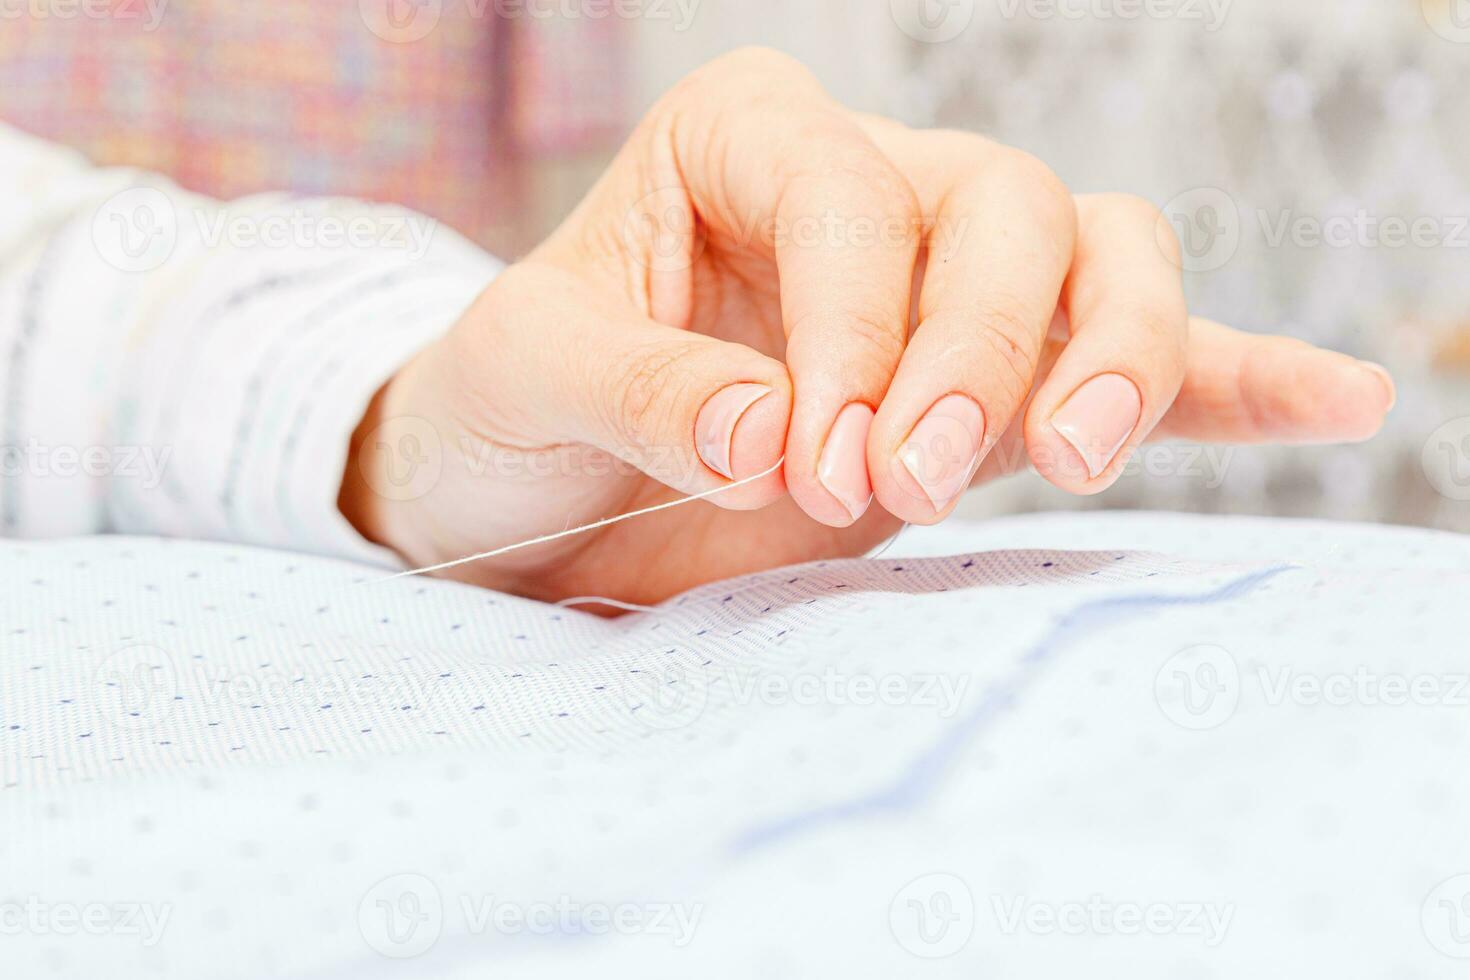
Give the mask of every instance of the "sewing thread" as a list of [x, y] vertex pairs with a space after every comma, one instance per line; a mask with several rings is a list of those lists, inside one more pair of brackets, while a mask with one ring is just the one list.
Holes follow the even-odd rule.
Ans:
[[755, 475], [717, 488], [574, 528], [509, 545], [489, 551], [421, 568], [414, 569], [387, 576], [377, 581], [389, 581], [437, 572], [497, 557], [523, 549], [575, 536], [712, 497], [755, 482], [776, 473], [785, 463], [784, 455], [777, 463], [767, 470]]

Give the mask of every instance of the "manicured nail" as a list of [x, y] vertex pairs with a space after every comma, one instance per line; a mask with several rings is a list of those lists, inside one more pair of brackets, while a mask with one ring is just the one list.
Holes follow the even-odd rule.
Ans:
[[1053, 416], [1051, 425], [1080, 454], [1091, 480], [1105, 471], [1139, 424], [1142, 410], [1141, 394], [1132, 381], [1118, 374], [1107, 374], [1093, 378], [1076, 391]]
[[1378, 379], [1385, 389], [1387, 406], [1385, 411], [1391, 411], [1396, 404], [1397, 399], [1396, 386], [1390, 373], [1382, 366], [1372, 362], [1360, 361], [1359, 364]]
[[729, 479], [734, 479], [731, 459], [734, 432], [739, 421], [752, 406], [772, 390], [769, 386], [753, 383], [742, 383], [729, 386], [712, 396], [700, 411], [696, 424], [696, 444], [698, 453], [707, 466]]
[[838, 415], [830, 431], [818, 465], [817, 476], [822, 485], [843, 504], [855, 521], [865, 513], [871, 502], [873, 494], [867, 467], [866, 450], [869, 432], [876, 412], [870, 407], [861, 403], [853, 403], [846, 406]]
[[898, 453], [898, 458], [923, 491], [937, 512], [942, 511], [967, 488], [978, 464], [986, 427], [984, 412], [972, 398], [952, 393], [938, 401], [916, 426]]

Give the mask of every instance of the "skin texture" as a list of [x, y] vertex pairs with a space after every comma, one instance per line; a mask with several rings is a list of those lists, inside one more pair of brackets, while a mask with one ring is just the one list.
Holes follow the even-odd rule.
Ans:
[[[703, 405], [731, 384], [763, 384], [772, 390], [738, 417], [727, 463], [736, 481], [785, 463], [771, 476], [700, 503], [446, 572], [447, 577], [546, 600], [591, 595], [648, 604], [706, 582], [804, 560], [863, 554], [906, 522], [932, 525], [948, 516], [959, 498], [933, 501], [899, 457], [918, 427], [938, 403], [979, 406], [978, 483], [1026, 466], [1077, 495], [1106, 490], [1142, 441], [1165, 438], [1246, 443], [1358, 441], [1376, 433], [1395, 396], [1383, 369], [1288, 339], [1242, 334], [1187, 314], [1176, 241], [1154, 207], [1115, 194], [1075, 197], [1037, 160], [969, 133], [912, 130], [837, 106], [798, 63], [773, 52], [748, 49], [714, 62], [679, 84], [654, 108], [586, 199], [547, 242], [491, 285], [447, 336], [412, 360], [381, 390], [354, 438], [340, 506], [357, 528], [419, 568], [729, 484], [699, 456], [696, 431]], [[1134, 386], [1139, 421], [1109, 464], [1095, 475], [1051, 419], [1073, 394], [1098, 375], [1118, 375]], [[403, 436], [432, 432], [443, 452], [437, 477], [411, 496], [383, 491]], [[854, 403], [875, 410], [865, 444], [843, 429], [841, 465], [820, 466], [835, 419]], [[854, 521], [854, 489], [835, 495], [818, 473], [861, 481], [864, 462], [875, 503]], [[963, 470], [971, 458], [964, 427], [938, 442]]]

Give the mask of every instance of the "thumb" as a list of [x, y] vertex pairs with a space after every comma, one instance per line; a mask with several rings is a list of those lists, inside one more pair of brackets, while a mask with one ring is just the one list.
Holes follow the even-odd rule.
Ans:
[[[489, 409], [502, 426], [537, 441], [585, 443], [626, 461], [654, 479], [688, 495], [713, 490], [775, 468], [784, 453], [792, 400], [791, 383], [785, 365], [748, 347], [667, 326], [648, 319], [619, 296], [611, 296], [571, 274], [551, 266], [524, 263], [509, 270], [483, 294], [467, 322], [476, 324], [474, 344], [490, 344], [466, 363], [490, 366]], [[772, 503], [786, 492], [779, 471], [710, 499], [727, 509], [755, 509]]]

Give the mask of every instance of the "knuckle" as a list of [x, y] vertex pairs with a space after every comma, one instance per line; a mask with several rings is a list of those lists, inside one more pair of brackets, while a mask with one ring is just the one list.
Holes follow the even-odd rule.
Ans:
[[1100, 206], [1111, 219], [1109, 223], [1134, 234], [1153, 234], [1164, 253], [1174, 266], [1181, 267], [1183, 259], [1182, 247], [1176, 228], [1164, 213], [1153, 203], [1140, 197], [1124, 194], [1108, 194], [1102, 196], [1099, 202]]
[[1235, 404], [1239, 406], [1253, 432], [1260, 434], [1271, 433], [1276, 427], [1283, 401], [1281, 390], [1275, 386], [1259, 384], [1259, 379], [1266, 376], [1264, 368], [1266, 353], [1264, 348], [1259, 347], [1245, 353], [1235, 372], [1234, 379]]
[[888, 375], [903, 354], [905, 339], [897, 324], [875, 309], [855, 309], [809, 315], [792, 324], [791, 336], [816, 337], [816, 342], [825, 349], [839, 343], [850, 350], [856, 350], [859, 363], [878, 365]]
[[1036, 366], [1040, 355], [1040, 336], [1034, 324], [1030, 323], [1017, 305], [996, 302], [987, 305], [979, 313], [978, 342], [985, 346], [988, 358], [995, 367], [1006, 396], [1012, 404], [1018, 405], [1024, 400], [1032, 385]]
[[1011, 148], [997, 150], [998, 158], [996, 166], [1021, 189], [1027, 202], [1051, 227], [1076, 228], [1075, 206], [1069, 188], [1045, 163], [1030, 154]]
[[878, 363], [889, 369], [899, 361], [904, 348], [904, 340], [896, 324], [889, 322], [879, 313], [867, 311], [857, 311], [847, 316], [846, 331], [856, 344], [868, 350]]
[[820, 86], [811, 72], [793, 57], [777, 50], [755, 46], [736, 49], [713, 60], [687, 74], [660, 99], [650, 117], [655, 118], [685, 115], [701, 118], [737, 112], [754, 114], [765, 113], [785, 114], [805, 94]]
[[1133, 224], [1151, 224], [1159, 220], [1162, 216], [1160, 209], [1148, 200], [1131, 194], [1111, 192], [1096, 195], [1094, 199], [1096, 206], [1115, 220]]
[[623, 433], [633, 444], [631, 450], [657, 443], [660, 434], [677, 415], [687, 389], [688, 363], [697, 357], [698, 345], [691, 342], [657, 346], [633, 351], [614, 365], [609, 380], [610, 404], [613, 415], [612, 428]]
[[903, 222], [911, 226], [915, 240], [920, 229], [920, 207], [917, 195], [907, 179], [875, 152], [861, 146], [834, 148], [820, 171], [801, 178], [810, 185], [815, 184], [810, 200], [828, 202], [842, 210], [851, 210], [854, 217], [866, 217], [881, 221]]
[[756, 80], [763, 86], [773, 87], [799, 80], [804, 83], [810, 83], [814, 77], [808, 68], [793, 56], [773, 48], [757, 45], [748, 45], [734, 50], [714, 60], [706, 68], [710, 75], [723, 80], [732, 76]]
[[1184, 261], [1183, 248], [1177, 229], [1160, 213], [1154, 220], [1153, 225], [1155, 238], [1166, 260], [1176, 269], [1182, 269]]
[[1177, 347], [1182, 351], [1187, 332], [1187, 313], [1182, 304], [1177, 308], [1171, 308], [1167, 305], [1152, 305], [1134, 311], [1133, 319], [1145, 336], [1172, 348]]
[[1024, 402], [1034, 382], [1042, 344], [1041, 334], [1017, 305], [997, 300], [976, 307], [947, 309], [928, 318], [919, 328], [955, 340], [943, 346], [942, 357], [956, 359], [986, 381], [999, 386], [993, 406], [1012, 410]]
[[[1133, 365], [1131, 376], [1140, 382], [1147, 382], [1156, 393], [1173, 387], [1172, 397], [1186, 373], [1188, 360], [1188, 313], [1183, 307], [1173, 308], [1168, 304], [1130, 302], [1112, 306], [1107, 311], [1105, 320], [1094, 327], [1096, 342], [1101, 345], [1096, 356], [1112, 363]], [[1109, 324], [1121, 325], [1115, 333], [1109, 333]]]
[[1182, 378], [1186, 370], [1187, 356], [1187, 312], [1183, 310], [1168, 310], [1155, 308], [1138, 312], [1135, 319], [1146, 336], [1153, 339], [1158, 364], [1164, 377], [1171, 379]]
[[985, 137], [969, 131], [949, 129], [927, 131], [923, 134], [926, 141], [932, 145], [932, 156], [962, 161], [976, 167], [983, 166], [991, 161], [1002, 147]]
[[1134, 195], [1123, 193], [1109, 192], [1087, 195], [1088, 207], [1100, 223], [1111, 228], [1135, 229], [1150, 227], [1159, 223], [1169, 225], [1166, 216], [1159, 207], [1147, 199]]

